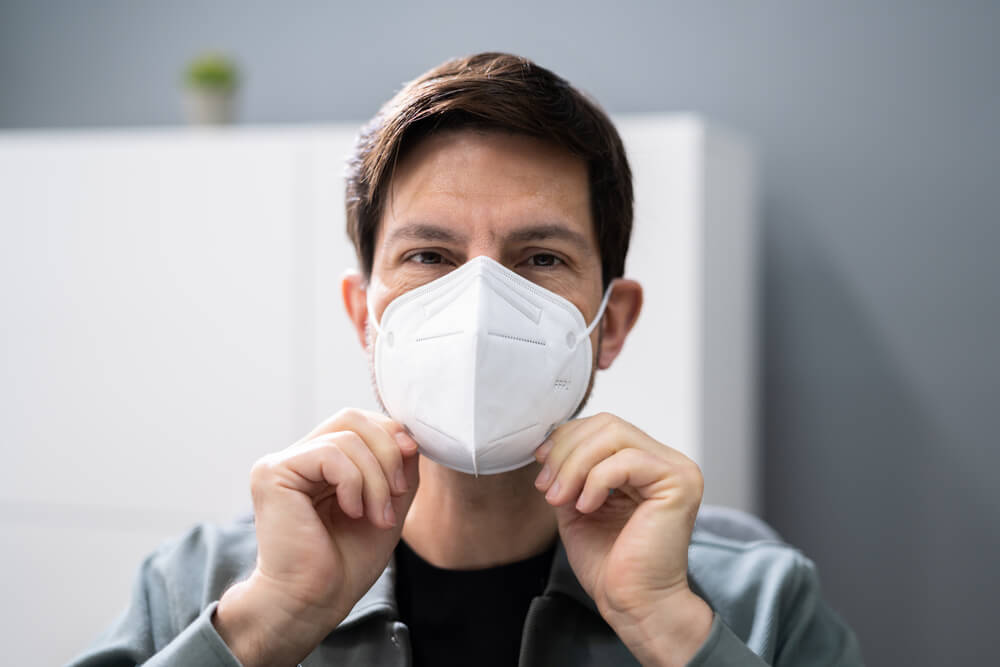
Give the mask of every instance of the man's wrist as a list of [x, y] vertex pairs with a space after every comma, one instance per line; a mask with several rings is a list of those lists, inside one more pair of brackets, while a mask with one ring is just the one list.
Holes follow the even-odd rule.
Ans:
[[701, 647], [709, 636], [714, 618], [714, 612], [703, 599], [687, 589], [672, 594], [667, 598], [624, 612], [609, 612], [604, 615], [605, 619], [623, 642], [643, 665], [655, 665], [661, 667], [685, 666]]
[[251, 576], [248, 580], [235, 584], [223, 594], [212, 618], [213, 625], [232, 653], [244, 667], [296, 665], [310, 653], [337, 624], [339, 620], [327, 620], [324, 614], [317, 614], [305, 607], [297, 608], [296, 604]]

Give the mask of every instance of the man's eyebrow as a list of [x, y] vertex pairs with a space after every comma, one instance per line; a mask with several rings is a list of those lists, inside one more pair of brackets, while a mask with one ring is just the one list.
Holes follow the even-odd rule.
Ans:
[[[576, 246], [581, 250], [590, 253], [594, 249], [583, 234], [560, 223], [544, 223], [517, 228], [505, 236], [505, 242], [522, 243], [551, 240], [564, 240]], [[384, 242], [386, 246], [401, 241], [452, 243], [459, 244], [466, 241], [466, 236], [452, 228], [426, 223], [414, 223], [402, 226], [391, 232]]]
[[465, 240], [464, 236], [447, 227], [423, 223], [416, 223], [402, 226], [394, 230], [386, 239], [385, 246], [398, 241], [424, 241], [450, 243], [457, 243]]
[[506, 240], [514, 242], [526, 242], [551, 240], [555, 239], [568, 241], [582, 250], [588, 252], [594, 251], [591, 245], [583, 234], [564, 225], [556, 223], [548, 223], [519, 228], [507, 235]]

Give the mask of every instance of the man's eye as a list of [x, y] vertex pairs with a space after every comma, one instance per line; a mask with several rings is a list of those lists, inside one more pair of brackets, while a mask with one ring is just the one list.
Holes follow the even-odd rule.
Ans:
[[555, 266], [561, 262], [559, 258], [552, 254], [548, 253], [540, 253], [531, 256], [530, 261], [532, 266], [539, 267], [551, 267]]
[[416, 262], [420, 264], [442, 264], [443, 259], [440, 253], [429, 251], [422, 251], [410, 255], [408, 259]]

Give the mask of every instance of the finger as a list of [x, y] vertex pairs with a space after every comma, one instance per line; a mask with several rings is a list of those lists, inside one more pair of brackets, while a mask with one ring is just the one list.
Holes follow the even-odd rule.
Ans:
[[380, 426], [394, 439], [400, 450], [400, 452], [404, 458], [416, 454], [418, 450], [418, 446], [416, 442], [405, 426], [385, 415], [377, 412], [359, 411], [372, 421]]
[[[562, 428], [551, 434], [552, 445], [547, 454], [541, 471], [536, 479], [536, 487], [545, 492], [556, 484], [561, 471], [567, 459], [587, 442], [599, 440], [607, 451], [595, 453], [596, 458], [592, 461], [591, 465], [601, 458], [608, 456], [629, 444], [634, 435], [631, 431], [631, 425], [616, 417], [603, 413], [574, 424], [572, 428]], [[565, 482], [559, 482], [560, 487], [565, 486]]]
[[561, 425], [552, 431], [535, 451], [534, 456], [539, 463], [545, 463], [557, 440], [562, 440], [568, 438], [572, 438], [574, 434], [582, 430], [593, 428], [596, 423], [595, 419], [596, 415], [591, 417], [574, 419]]
[[677, 462], [666, 460], [648, 451], [630, 448], [621, 451], [598, 464], [588, 475], [584, 488], [577, 500], [577, 510], [584, 513], [593, 511], [606, 502], [610, 490], [619, 489], [638, 502], [655, 499], [677, 509], [686, 509], [692, 522], [703, 497], [704, 481], [699, 466], [687, 457]]
[[628, 447], [601, 461], [590, 470], [586, 477], [585, 483], [575, 506], [580, 513], [590, 513], [596, 511], [607, 500], [610, 490], [628, 487], [638, 492], [640, 496], [646, 497], [644, 490], [651, 485], [666, 478], [669, 473], [669, 464], [648, 452]]
[[351, 413], [357, 411], [354, 407], [340, 410], [324, 420], [309, 432], [301, 441], [311, 440], [324, 435], [339, 431], [345, 430], [343, 426], [345, 419], [349, 419]]
[[392, 501], [398, 523], [403, 522], [407, 515], [413, 499], [419, 486], [419, 456], [413, 456], [411, 457], [405, 457], [403, 461], [403, 468], [406, 478], [409, 491], [399, 496], [392, 497]]
[[344, 430], [354, 430], [349, 427], [365, 418], [382, 426], [392, 437], [399, 433], [406, 433], [408, 438], [399, 438], [403, 456], [411, 455], [417, 451], [417, 446], [401, 424], [380, 413], [361, 410], [354, 408], [346, 408], [339, 411], [316, 426], [303, 440], [310, 440], [323, 435]]
[[390, 490], [393, 495], [399, 495], [407, 491], [407, 484], [402, 467], [402, 445], [394, 435], [405, 434], [403, 427], [383, 416], [358, 410], [350, 409], [341, 412], [338, 421], [339, 430], [355, 432], [362, 439], [374, 455], [390, 485]]
[[556, 443], [574, 439], [579, 432], [595, 428], [596, 424], [593, 417], [585, 417], [581, 419], [576, 419], [567, 422], [550, 433], [534, 452], [536, 461], [540, 463], [545, 464], [555, 448]]
[[390, 499], [391, 495], [389, 483], [379, 462], [365, 441], [354, 431], [345, 431], [337, 434], [339, 447], [354, 463], [361, 472], [363, 480], [362, 494], [366, 513], [370, 521], [378, 527], [389, 528], [396, 525], [395, 511]]
[[251, 472], [251, 491], [256, 509], [265, 509], [270, 506], [269, 500], [277, 490], [289, 488], [307, 495], [314, 499], [329, 488], [334, 488], [340, 508], [351, 518], [361, 518], [364, 513], [362, 498], [363, 479], [361, 472], [349, 457], [333, 443], [328, 441], [315, 441], [311, 443], [304, 443], [293, 452], [282, 452], [262, 458], [254, 466]]
[[603, 460], [630, 446], [627, 434], [623, 434], [619, 428], [605, 427], [592, 430], [590, 434], [585, 434], [570, 446], [557, 452], [560, 456], [551, 456], [543, 468], [549, 467], [551, 477], [537, 485], [540, 491], [546, 491], [546, 500], [557, 506], [573, 501], [578, 496], [591, 469]]

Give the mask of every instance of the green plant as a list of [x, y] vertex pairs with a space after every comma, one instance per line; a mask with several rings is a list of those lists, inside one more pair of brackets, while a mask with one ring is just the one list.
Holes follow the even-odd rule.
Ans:
[[186, 68], [184, 77], [187, 84], [192, 87], [197, 88], [224, 91], [231, 91], [235, 89], [239, 80], [238, 70], [233, 60], [221, 53], [209, 52], [201, 55], [192, 60]]

